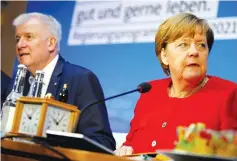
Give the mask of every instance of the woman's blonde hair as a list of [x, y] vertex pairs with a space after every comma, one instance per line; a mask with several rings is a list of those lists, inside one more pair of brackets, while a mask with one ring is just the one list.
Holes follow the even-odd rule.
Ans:
[[155, 37], [155, 48], [156, 54], [159, 60], [164, 72], [167, 76], [171, 74], [170, 73], [169, 66], [164, 64], [162, 61], [161, 56], [161, 52], [164, 47], [165, 50], [167, 43], [173, 42], [177, 39], [187, 34], [187, 36], [194, 37], [195, 33], [197, 27], [201, 27], [203, 32], [206, 34], [208, 47], [210, 53], [214, 40], [214, 35], [212, 30], [208, 24], [205, 19], [201, 19], [194, 15], [189, 13], [181, 13], [167, 19], [160, 25]]

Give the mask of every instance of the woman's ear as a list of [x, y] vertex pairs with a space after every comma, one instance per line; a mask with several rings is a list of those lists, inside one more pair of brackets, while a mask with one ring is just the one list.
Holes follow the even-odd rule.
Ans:
[[163, 64], [168, 65], [169, 65], [168, 60], [167, 53], [164, 48], [162, 48], [161, 53], [161, 59], [163, 63]]
[[55, 50], [56, 48], [57, 42], [55, 38], [52, 37], [48, 39], [48, 48], [50, 52]]

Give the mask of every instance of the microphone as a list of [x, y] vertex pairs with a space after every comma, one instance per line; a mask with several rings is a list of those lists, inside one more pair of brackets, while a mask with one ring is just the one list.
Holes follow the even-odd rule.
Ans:
[[[150, 91], [152, 87], [151, 84], [150, 84], [146, 82], [139, 84], [137, 88], [133, 90], [126, 92], [120, 94], [105, 98], [105, 99], [95, 101], [87, 105], [80, 111], [80, 115], [81, 115], [83, 111], [84, 111], [90, 107], [96, 104], [98, 104], [102, 102], [104, 102], [108, 100], [112, 99], [125, 95], [136, 92], [145, 93]], [[80, 118], [79, 119], [80, 121]]]

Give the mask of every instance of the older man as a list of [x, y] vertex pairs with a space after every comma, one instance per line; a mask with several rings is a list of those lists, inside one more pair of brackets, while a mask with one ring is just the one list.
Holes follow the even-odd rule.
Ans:
[[[28, 95], [30, 85], [29, 82], [29, 77], [35, 76], [36, 70], [43, 70], [45, 74], [43, 81], [44, 84], [41, 93], [41, 97], [44, 97], [46, 93], [51, 93], [55, 99], [58, 99], [60, 90], [62, 89], [64, 84], [68, 84], [68, 92], [69, 94], [67, 103], [77, 106], [80, 110], [88, 104], [96, 100], [99, 100], [104, 98], [103, 92], [99, 81], [94, 73], [87, 69], [80, 66], [74, 65], [67, 62], [59, 55], [61, 34], [61, 25], [56, 19], [50, 16], [39, 13], [27, 13], [18, 16], [12, 23], [15, 27], [16, 47], [16, 53], [19, 63], [24, 64], [29, 71], [27, 75], [23, 95]], [[115, 149], [115, 141], [112, 135], [105, 104], [101, 103], [89, 108], [82, 113], [80, 121], [76, 130], [76, 132], [81, 133], [113, 150]], [[8, 91], [9, 93], [12, 87], [12, 83]]]

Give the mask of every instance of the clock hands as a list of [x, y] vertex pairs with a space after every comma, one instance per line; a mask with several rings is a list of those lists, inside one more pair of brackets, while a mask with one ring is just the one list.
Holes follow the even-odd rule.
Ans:
[[58, 124], [58, 123], [56, 119], [55, 120], [54, 116], [50, 115], [53, 120], [53, 121], [57, 126]]
[[59, 123], [57, 125], [61, 122], [65, 115], [65, 113], [63, 113], [62, 117], [59, 119], [57, 123]]
[[32, 115], [31, 115], [26, 112], [25, 112], [27, 116], [27, 117], [30, 121], [32, 117]]
[[33, 111], [29, 114], [28, 112], [25, 112], [29, 120], [31, 120], [33, 115], [37, 110], [37, 108], [33, 108], [32, 106], [31, 110], [32, 109], [31, 111]]
[[61, 122], [65, 115], [64, 113], [62, 116], [58, 121], [51, 115], [52, 118], [54, 123], [58, 126], [60, 122]]
[[47, 119], [46, 117], [46, 125], [45, 129], [47, 130], [48, 129], [59, 131], [69, 131], [70, 129], [68, 123], [69, 125], [70, 119], [70, 112], [68, 112], [62, 109], [57, 108], [49, 107], [46, 115]]

